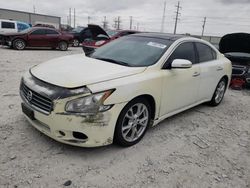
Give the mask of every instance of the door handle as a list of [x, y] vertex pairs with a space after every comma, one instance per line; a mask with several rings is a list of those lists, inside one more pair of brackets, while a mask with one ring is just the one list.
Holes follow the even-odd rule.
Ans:
[[221, 66], [217, 67], [217, 71], [219, 71], [223, 70], [223, 67], [219, 67]]
[[199, 72], [195, 72], [193, 75], [193, 77], [197, 77], [201, 75], [200, 74]]

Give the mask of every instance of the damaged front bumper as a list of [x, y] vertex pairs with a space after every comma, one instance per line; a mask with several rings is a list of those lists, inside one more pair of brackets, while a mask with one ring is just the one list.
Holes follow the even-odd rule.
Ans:
[[22, 110], [30, 124], [43, 133], [52, 138], [60, 142], [76, 146], [87, 147], [94, 147], [108, 145], [112, 143], [116, 123], [119, 115], [126, 103], [114, 104], [110, 110], [103, 112], [99, 112], [95, 114], [83, 114], [69, 113], [65, 111], [65, 106], [67, 102], [75, 99], [89, 95], [88, 90], [84, 90], [78, 89], [79, 93], [77, 93], [75, 89], [74, 91], [63, 88], [57, 88], [57, 86], [52, 86], [33, 77], [30, 73], [26, 73], [21, 83], [20, 90], [20, 94], [23, 101], [22, 106]]
[[[26, 113], [25, 115], [30, 124], [40, 131], [53, 139], [66, 144], [83, 147], [96, 147], [101, 146], [108, 145], [113, 143], [113, 139], [114, 131], [117, 119], [121, 110], [126, 104], [118, 104], [114, 105], [112, 109], [108, 111], [94, 115], [85, 116], [69, 114], [65, 114], [60, 112], [53, 111], [49, 116], [37, 111], [34, 111], [34, 119], [30, 118]], [[26, 104], [25, 104], [27, 108], [31, 108]]]

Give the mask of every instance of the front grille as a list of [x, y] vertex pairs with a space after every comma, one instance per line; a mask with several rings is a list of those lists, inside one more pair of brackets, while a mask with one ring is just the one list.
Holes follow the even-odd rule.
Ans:
[[232, 74], [234, 76], [241, 76], [245, 74], [247, 70], [247, 68], [243, 66], [239, 66], [233, 65]]
[[23, 96], [27, 101], [30, 104], [38, 109], [39, 109], [43, 112], [47, 113], [48, 114], [52, 111], [53, 107], [53, 102], [48, 98], [41, 95], [27, 87], [26, 85], [22, 83], [20, 88], [22, 92]]

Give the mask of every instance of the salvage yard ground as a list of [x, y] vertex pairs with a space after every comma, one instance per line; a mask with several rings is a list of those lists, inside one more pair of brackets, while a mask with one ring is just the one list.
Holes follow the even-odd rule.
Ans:
[[170, 187], [198, 187], [223, 187], [227, 188], [250, 187], [250, 92], [229, 90], [220, 106], [214, 108], [203, 105], [199, 106], [163, 121], [160, 125], [150, 129], [141, 142], [131, 148], [123, 148], [113, 145], [106, 147], [88, 149], [69, 146], [57, 142], [40, 133], [28, 124], [21, 112], [20, 104], [21, 102], [18, 90], [21, 76], [30, 67], [50, 59], [70, 54], [83, 53], [81, 48], [70, 48], [67, 52], [48, 50], [31, 50], [17, 51], [0, 47], [0, 95], [1, 99], [0, 112], [0, 187], [63, 187], [67, 185], [74, 188], [87, 187]]

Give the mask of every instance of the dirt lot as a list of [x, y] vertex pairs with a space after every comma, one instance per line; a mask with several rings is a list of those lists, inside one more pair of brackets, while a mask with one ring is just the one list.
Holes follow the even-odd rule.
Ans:
[[44, 50], [34, 50], [16, 51], [0, 47], [0, 91], [1, 101], [0, 112], [0, 187], [63, 187], [68, 184], [72, 187], [172, 187], [185, 187], [223, 187], [227, 188], [250, 187], [250, 91], [228, 91], [223, 102], [219, 107], [213, 108], [202, 105], [170, 118], [166, 120], [159, 125], [149, 130], [144, 139], [138, 144], [132, 147], [124, 149], [114, 145], [91, 149], [79, 148], [61, 144], [45, 136], [29, 125], [23, 116], [20, 109], [20, 98], [18, 94], [19, 82], [22, 75], [29, 67], [50, 59], [70, 54], [83, 53], [80, 48], [72, 48], [67, 52]]

